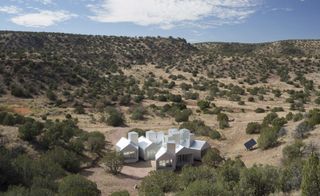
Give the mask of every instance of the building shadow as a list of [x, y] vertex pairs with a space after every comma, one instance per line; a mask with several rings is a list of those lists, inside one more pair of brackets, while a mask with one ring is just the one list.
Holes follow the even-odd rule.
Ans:
[[135, 168], [151, 168], [152, 166], [152, 165], [151, 161], [147, 161], [139, 160], [138, 162], [134, 163], [128, 163], [124, 165], [127, 166]]
[[141, 180], [145, 177], [139, 177], [127, 174], [122, 173], [117, 176], [117, 177], [121, 179], [127, 179], [127, 178], [135, 180]]
[[88, 177], [94, 174], [94, 172], [92, 171], [86, 170], [84, 170], [80, 172], [80, 174], [86, 177]]

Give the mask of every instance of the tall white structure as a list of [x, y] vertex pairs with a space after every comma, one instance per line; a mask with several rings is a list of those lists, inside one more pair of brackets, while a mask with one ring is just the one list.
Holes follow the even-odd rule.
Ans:
[[178, 168], [188, 164], [193, 164], [195, 159], [200, 161], [206, 151], [210, 146], [206, 141], [198, 140], [194, 140], [194, 134], [187, 129], [177, 129], [173, 128], [168, 130], [168, 134], [164, 134], [163, 132], [147, 131], [146, 136], [142, 136], [138, 138], [138, 134], [135, 132], [128, 132], [128, 139], [124, 138], [120, 139], [116, 146], [116, 150], [124, 155], [127, 163], [137, 162], [139, 157], [145, 161], [150, 160], [155, 160], [156, 164], [156, 169], [175, 170], [177, 166]]
[[116, 147], [116, 151], [122, 154], [124, 158], [124, 162], [129, 163], [137, 162], [139, 160], [139, 156], [138, 137], [138, 133], [134, 132], [129, 132], [128, 135], [128, 139], [123, 137], [117, 142]]

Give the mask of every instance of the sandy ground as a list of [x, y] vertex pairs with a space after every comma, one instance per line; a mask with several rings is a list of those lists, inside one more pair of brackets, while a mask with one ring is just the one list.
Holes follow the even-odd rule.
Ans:
[[153, 170], [152, 166], [150, 161], [146, 162], [141, 160], [140, 162], [133, 164], [124, 166], [120, 175], [114, 176], [106, 172], [103, 167], [89, 168], [80, 174], [85, 176], [89, 179], [97, 183], [99, 190], [101, 190], [103, 195], [109, 195], [113, 192], [117, 191], [126, 190], [133, 196], [138, 195], [138, 192], [136, 188], [140, 183], [143, 178], [148, 175], [149, 172]]

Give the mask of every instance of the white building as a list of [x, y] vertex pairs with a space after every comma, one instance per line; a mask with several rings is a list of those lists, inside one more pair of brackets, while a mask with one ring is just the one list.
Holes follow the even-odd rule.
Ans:
[[169, 129], [166, 135], [162, 132], [148, 131], [146, 133], [146, 137], [142, 136], [138, 138], [138, 134], [136, 132], [132, 132], [128, 133], [128, 139], [124, 138], [120, 139], [116, 146], [116, 150], [124, 155], [125, 159], [125, 162], [129, 163], [133, 162], [137, 162], [139, 157], [145, 161], [150, 160], [155, 160], [156, 164], [156, 169], [161, 169], [174, 170], [178, 167], [181, 167], [188, 164], [193, 164], [195, 159], [200, 161], [206, 151], [210, 146], [206, 141], [198, 140], [194, 140], [194, 134], [187, 129]]
[[164, 147], [163, 145], [156, 154], [155, 156], [156, 166], [156, 170], [162, 169], [165, 170], [175, 170], [176, 168], [176, 157], [175, 153], [176, 145], [174, 142], [167, 142]]
[[194, 159], [200, 161], [201, 161], [201, 160], [205, 153], [210, 147], [210, 146], [206, 141], [198, 140], [194, 140], [191, 145], [190, 148], [191, 152], [192, 151]]
[[116, 147], [116, 151], [122, 154], [124, 158], [124, 162], [129, 163], [137, 162], [139, 160], [139, 156], [138, 137], [138, 133], [134, 132], [129, 132], [128, 135], [128, 139], [123, 137], [117, 142]]
[[138, 141], [139, 151], [139, 157], [144, 160], [146, 161], [149, 160], [155, 160], [155, 155], [159, 150], [161, 147], [163, 140], [164, 135], [163, 132], [156, 132], [151, 130], [146, 132], [146, 137], [143, 136], [139, 137]]

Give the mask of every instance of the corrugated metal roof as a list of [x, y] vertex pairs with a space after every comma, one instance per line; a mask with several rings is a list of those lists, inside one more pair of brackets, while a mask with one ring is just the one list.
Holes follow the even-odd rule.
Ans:
[[190, 148], [191, 149], [200, 150], [208, 143], [206, 141], [198, 140], [194, 140], [191, 145]]
[[117, 145], [120, 149], [121, 150], [128, 146], [128, 145], [132, 145], [134, 147], [138, 149], [138, 146], [132, 143], [126, 138], [122, 137], [116, 144], [116, 147]]
[[152, 142], [148, 139], [143, 136], [142, 136], [138, 138], [138, 141], [139, 147], [143, 149], [143, 150], [150, 146], [151, 144], [152, 146]]
[[156, 152], [155, 158], [156, 160], [160, 158], [162, 156], [167, 152], [167, 149], [165, 147], [161, 147], [157, 153]]

